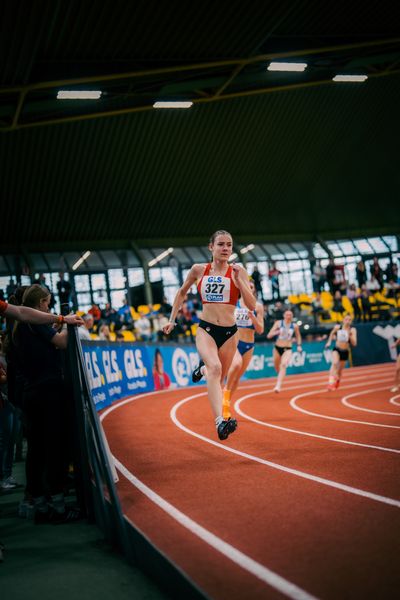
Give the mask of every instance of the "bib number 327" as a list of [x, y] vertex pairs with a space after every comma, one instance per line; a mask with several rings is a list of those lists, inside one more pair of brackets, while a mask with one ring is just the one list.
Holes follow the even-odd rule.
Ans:
[[205, 293], [210, 294], [210, 293], [215, 294], [223, 294], [223, 289], [224, 291], [225, 286], [224, 284], [214, 283], [207, 283], [205, 286]]

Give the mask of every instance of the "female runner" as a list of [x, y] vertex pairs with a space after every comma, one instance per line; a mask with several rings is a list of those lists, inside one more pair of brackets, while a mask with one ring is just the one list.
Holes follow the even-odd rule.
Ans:
[[283, 315], [284, 319], [275, 321], [275, 322], [267, 336], [268, 339], [278, 336], [273, 351], [274, 365], [275, 369], [278, 374], [277, 382], [274, 389], [275, 392], [280, 392], [283, 380], [292, 355], [292, 348], [293, 336], [296, 336], [297, 346], [297, 351], [302, 353], [301, 340], [301, 336], [299, 328], [297, 324], [293, 323], [293, 312], [289, 310], [286, 310]]
[[391, 392], [395, 392], [399, 391], [400, 387], [400, 338], [398, 338], [394, 344], [393, 343], [392, 348], [397, 348], [397, 353], [398, 351], [396, 363], [395, 384], [391, 389]]
[[339, 387], [342, 372], [348, 359], [349, 355], [350, 346], [356, 347], [357, 343], [357, 333], [355, 328], [351, 326], [352, 322], [352, 316], [348, 314], [343, 317], [342, 325], [335, 325], [328, 338], [325, 348], [328, 349], [333, 339], [336, 338], [336, 343], [332, 353], [332, 361], [329, 374], [328, 391], [333, 391]]
[[254, 352], [254, 348], [255, 332], [261, 335], [264, 331], [264, 311], [263, 304], [257, 301], [257, 292], [254, 281], [250, 277], [249, 284], [250, 288], [256, 300], [256, 307], [254, 311], [249, 311], [242, 298], [238, 302], [237, 306], [235, 310], [236, 324], [238, 328], [238, 342], [237, 349], [228, 373], [226, 386], [224, 390], [223, 399], [223, 415], [224, 419], [230, 418], [230, 402], [232, 393], [236, 390], [241, 377], [246, 371]]
[[207, 264], [196, 264], [192, 266], [182, 287], [178, 290], [173, 305], [169, 322], [163, 329], [164, 333], [168, 335], [174, 328], [176, 315], [192, 285], [197, 281], [203, 306], [202, 317], [197, 330], [196, 339], [197, 350], [202, 360], [198, 368], [200, 380], [202, 374], [200, 370], [202, 363], [207, 371], [207, 382], [208, 396], [214, 416], [219, 439], [224, 440], [236, 429], [237, 423], [235, 419], [222, 419], [222, 384], [226, 376], [237, 347], [237, 330], [234, 313], [240, 293], [249, 310], [255, 310], [256, 302], [249, 285], [247, 273], [243, 267], [234, 264], [229, 265], [228, 260], [232, 253], [233, 244], [232, 237], [227, 231], [221, 230], [214, 233], [210, 240], [209, 249], [212, 254], [212, 262]]

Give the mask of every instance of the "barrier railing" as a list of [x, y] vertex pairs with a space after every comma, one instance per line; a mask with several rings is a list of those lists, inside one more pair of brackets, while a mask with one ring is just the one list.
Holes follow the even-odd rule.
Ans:
[[74, 399], [75, 413], [75, 423], [77, 435], [75, 470], [78, 500], [81, 508], [89, 520], [95, 521], [108, 541], [122, 551], [128, 561], [143, 571], [164, 589], [173, 598], [181, 598], [198, 600], [206, 598], [205, 594], [141, 532], [123, 514], [115, 483], [118, 478], [111, 453], [93, 400], [80, 340], [75, 327], [69, 326], [68, 358], [66, 368]]

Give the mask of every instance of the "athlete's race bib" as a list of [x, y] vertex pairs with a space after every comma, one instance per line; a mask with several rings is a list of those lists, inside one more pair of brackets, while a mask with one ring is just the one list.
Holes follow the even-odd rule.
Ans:
[[348, 332], [342, 329], [339, 329], [336, 334], [337, 336], [337, 341], [343, 343], [345, 343], [349, 341], [349, 336]]
[[253, 327], [253, 323], [248, 315], [249, 312], [247, 308], [240, 307], [236, 307], [235, 312], [236, 325], [239, 327], [243, 327], [248, 328]]
[[280, 330], [279, 335], [279, 339], [285, 341], [289, 341], [291, 340], [294, 333], [294, 329], [292, 328], [281, 327]]
[[211, 275], [203, 277], [201, 285], [201, 295], [202, 301], [209, 303], [229, 303], [231, 287], [231, 278], [220, 276], [212, 276]]

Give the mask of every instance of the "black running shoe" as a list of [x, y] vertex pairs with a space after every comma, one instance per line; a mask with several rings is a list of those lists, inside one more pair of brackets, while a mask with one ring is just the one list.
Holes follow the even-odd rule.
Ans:
[[235, 431], [237, 427], [237, 420], [235, 419], [231, 419], [231, 418], [227, 420], [223, 420], [220, 424], [217, 429], [219, 440], [223, 440], [227, 439], [229, 435]]
[[202, 379], [203, 375], [201, 371], [201, 367], [204, 366], [204, 361], [202, 360], [201, 359], [197, 367], [193, 370], [192, 375], [192, 382], [196, 383]]

